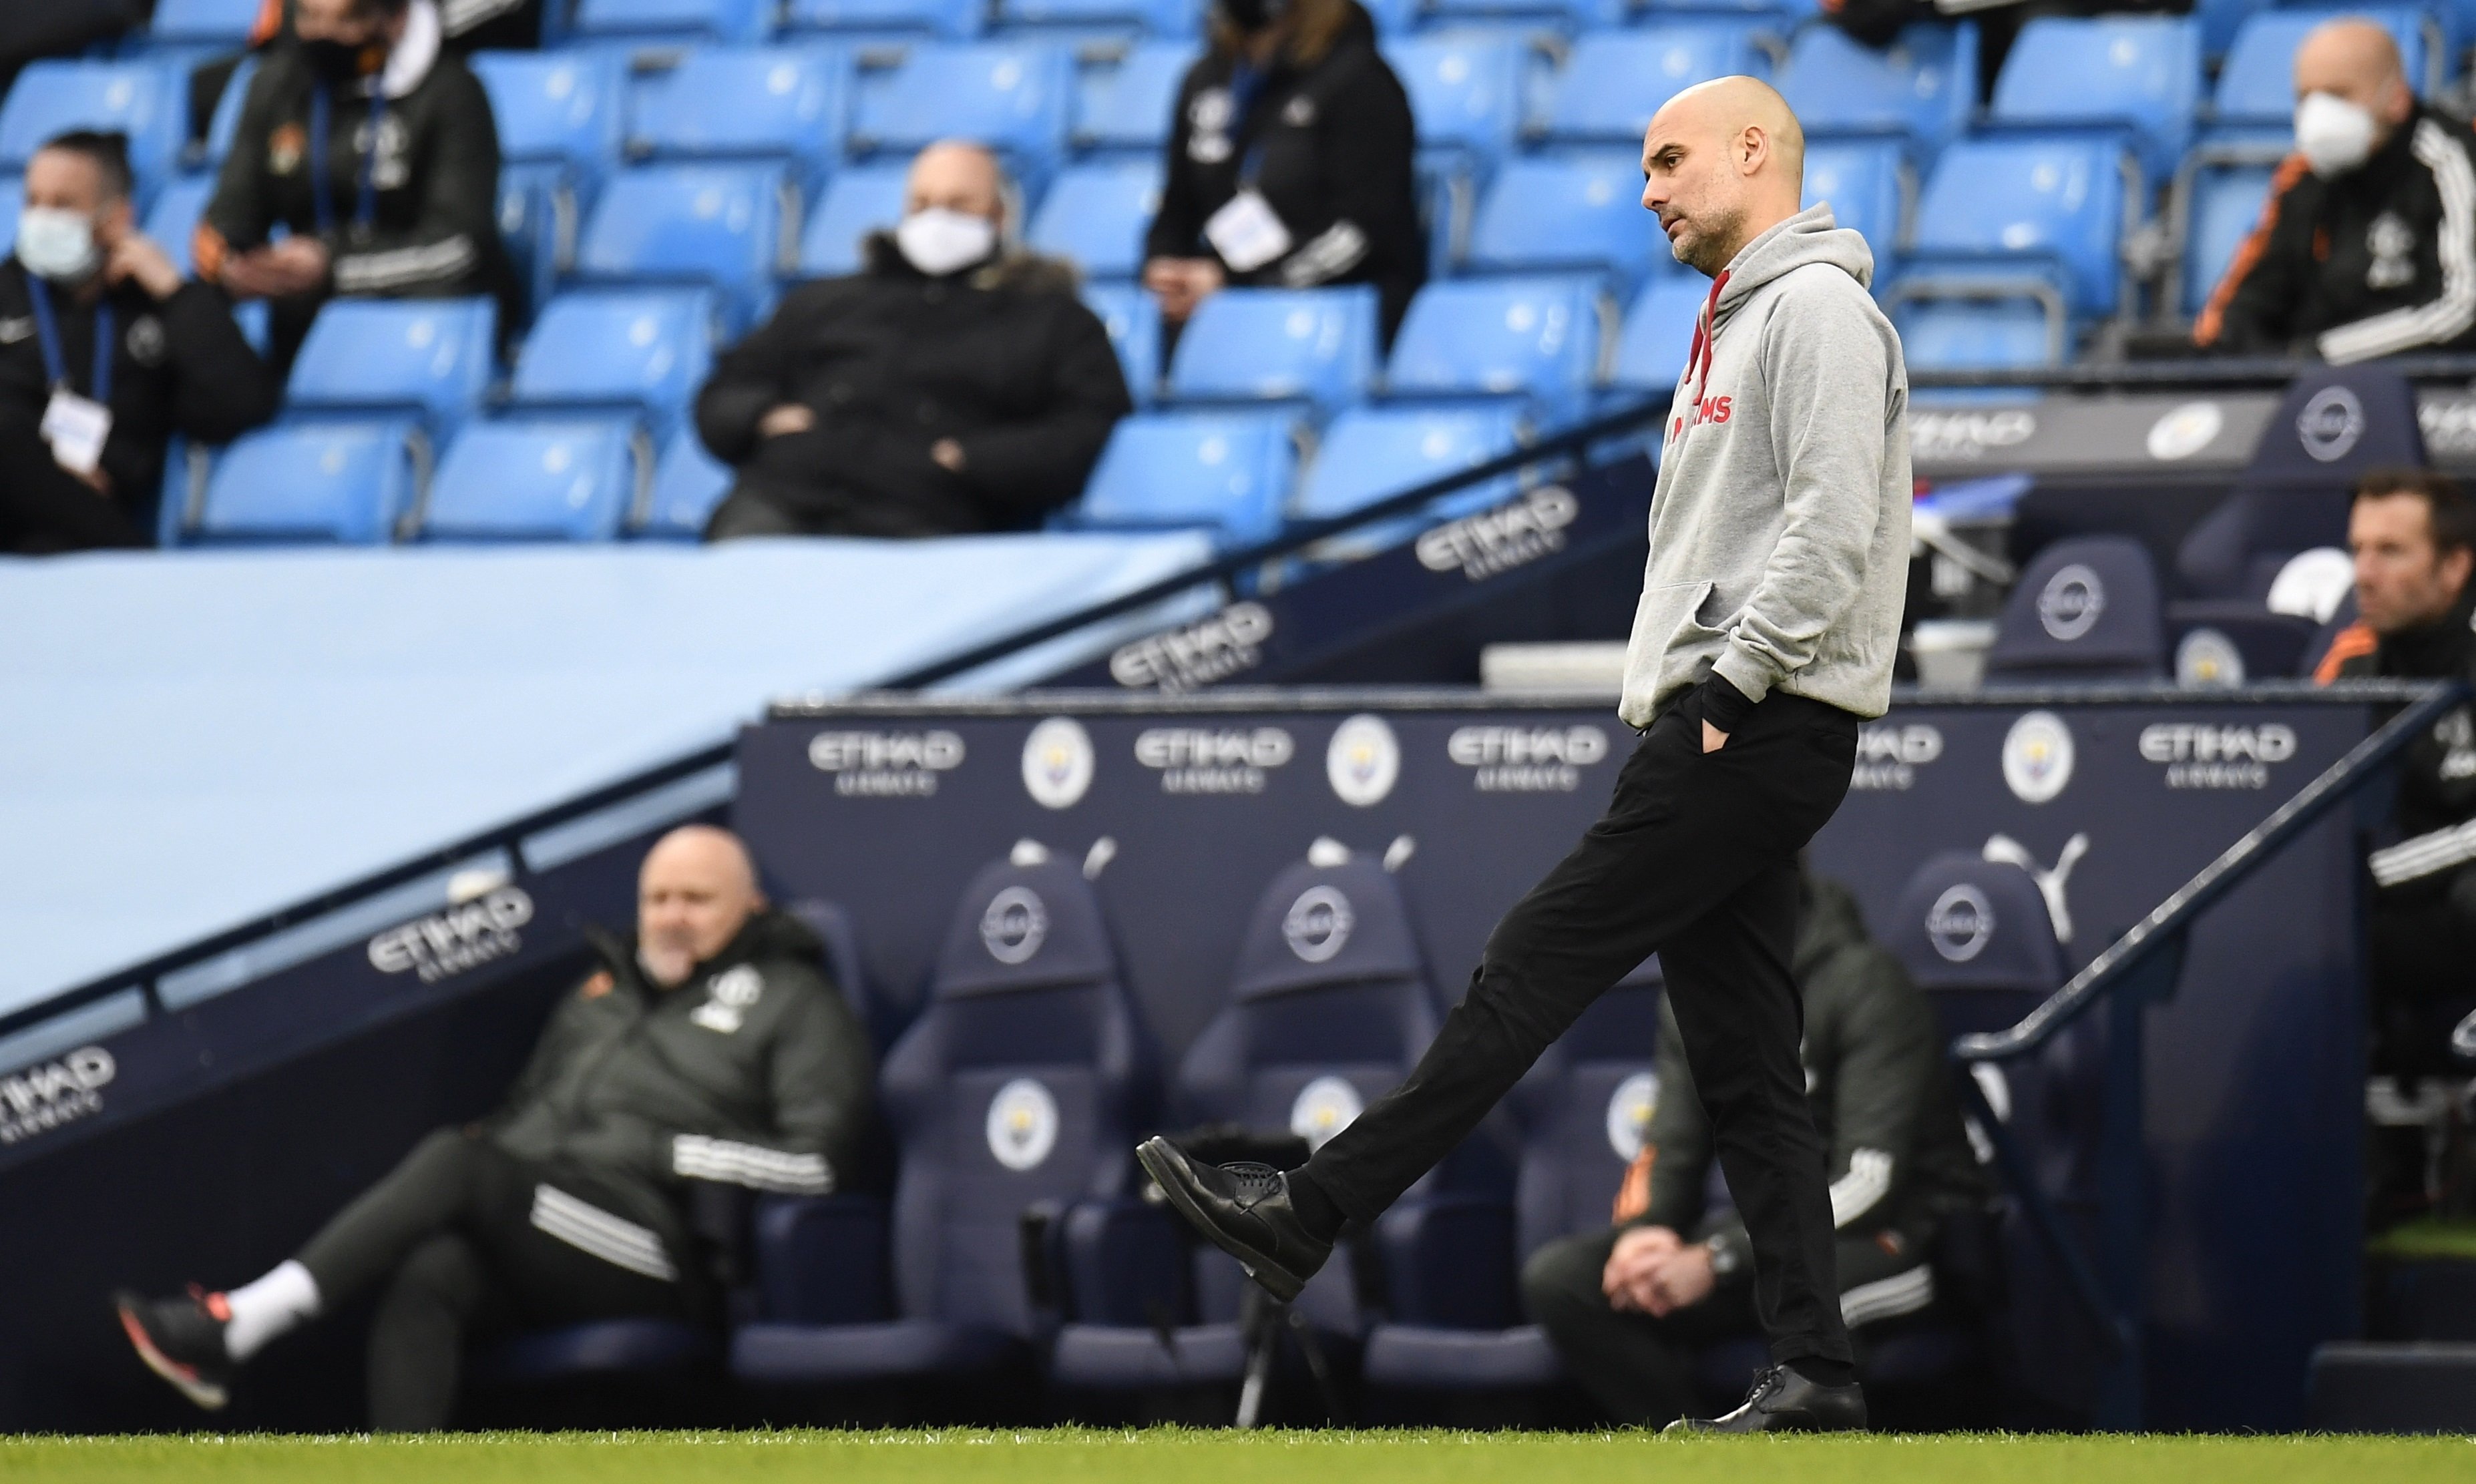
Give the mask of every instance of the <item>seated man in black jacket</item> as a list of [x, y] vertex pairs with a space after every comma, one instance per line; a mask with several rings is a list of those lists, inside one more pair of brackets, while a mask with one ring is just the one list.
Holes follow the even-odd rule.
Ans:
[[241, 335], [221, 292], [184, 279], [161, 248], [136, 231], [125, 146], [119, 136], [73, 131], [45, 143], [29, 161], [13, 256], [0, 266], [0, 552], [31, 553], [151, 544], [146, 529], [161, 489], [168, 441], [176, 433], [208, 442], [225, 442], [274, 414], [278, 383]]
[[672, 831], [648, 853], [640, 878], [638, 932], [631, 942], [604, 945], [605, 964], [555, 1010], [530, 1063], [499, 1111], [482, 1124], [429, 1134], [391, 1174], [349, 1204], [289, 1259], [243, 1288], [154, 1301], [119, 1295], [119, 1322], [143, 1361], [203, 1408], [223, 1406], [234, 1371], [275, 1336], [384, 1284], [368, 1347], [372, 1425], [392, 1431], [442, 1427], [451, 1414], [466, 1330], [503, 1323], [544, 1325], [627, 1316], [713, 1319], [719, 1306], [692, 1238], [690, 1180], [807, 1195], [830, 1193], [858, 1152], [871, 1107], [874, 1070], [867, 1037], [821, 967], [819, 944], [797, 921], [766, 907], [743, 847], [728, 832], [701, 825]]
[[[1951, 1091], [1934, 1011], [1894, 956], [1868, 937], [1852, 896], [1835, 883], [1810, 877], [1792, 967], [1805, 1003], [1803, 1057], [1817, 1129], [1828, 1143], [1842, 1310], [1850, 1329], [1923, 1310], [1937, 1298], [1927, 1251], [1943, 1220], [1983, 1199], [1981, 1180]], [[1724, 1337], [1757, 1334], [1746, 1230], [1735, 1212], [1707, 1216], [1703, 1199], [1715, 1158], [1712, 1128], [1697, 1099], [1672, 1013], [1663, 1006], [1655, 1098], [1643, 1148], [1618, 1200], [1616, 1227], [1549, 1244], [1534, 1254], [1522, 1275], [1526, 1302], [1581, 1385], [1621, 1424], [1662, 1423], [1700, 1406], [1696, 1349]]]
[[2318, 25], [2299, 47], [2294, 63], [2296, 148], [2275, 173], [2258, 224], [2237, 252], [2193, 328], [2193, 342], [2202, 349], [2240, 355], [2299, 355], [2345, 364], [2419, 350], [2462, 349], [2476, 341], [2476, 139], [2466, 125], [2417, 101], [2389, 31], [2369, 18], [2342, 17]]
[[865, 272], [793, 287], [769, 320], [721, 358], [696, 407], [700, 435], [716, 457], [739, 470], [734, 487], [708, 522], [707, 540], [762, 535], [825, 534], [910, 537], [1035, 529], [1044, 514], [1077, 498], [1116, 420], [1132, 406], [1104, 326], [1077, 298], [1068, 266], [1005, 247], [1006, 197], [998, 161], [979, 145], [948, 141], [926, 148], [911, 165], [903, 223], [867, 240]]

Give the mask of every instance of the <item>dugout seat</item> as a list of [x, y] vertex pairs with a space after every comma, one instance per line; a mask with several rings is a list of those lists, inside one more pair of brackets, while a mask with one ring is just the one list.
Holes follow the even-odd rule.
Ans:
[[1297, 420], [1281, 411], [1183, 411], [1133, 416], [1117, 423], [1070, 522], [1081, 529], [1136, 530], [1209, 528], [1223, 545], [1235, 547], [1270, 539], [1279, 529], [1298, 463]]
[[1141, 273], [1147, 232], [1159, 208], [1162, 186], [1158, 161], [1130, 159], [1075, 165], [1061, 171], [1046, 192], [1026, 237], [1030, 249], [1074, 262], [1087, 281], [1132, 281]]
[[468, 424], [448, 446], [415, 529], [417, 538], [432, 542], [605, 541], [616, 538], [651, 477], [651, 448], [634, 419], [540, 416]]
[[1813, 142], [1853, 136], [1891, 136], [1901, 139], [1914, 158], [1924, 161], [1966, 129], [1973, 110], [1977, 84], [1978, 35], [1973, 22], [1915, 24], [1904, 29], [1888, 48], [1868, 47], [1830, 24], [1805, 27], [1795, 37], [1776, 84]]
[[1313, 289], [1231, 288], [1210, 295], [1195, 312], [1178, 341], [1168, 372], [1168, 396], [1182, 403], [1303, 403], [1325, 416], [1366, 396], [1376, 366], [1378, 306], [1374, 288], [1362, 286]]
[[[1376, 859], [1354, 855], [1336, 865], [1299, 864], [1281, 873], [1259, 899], [1240, 946], [1228, 1001], [1191, 1046], [1172, 1085], [1172, 1125], [1227, 1125], [1296, 1135], [1316, 1148], [1406, 1074], [1437, 1030], [1439, 1011], [1399, 890]], [[1233, 1259], [1188, 1240], [1163, 1205], [1124, 1198], [1080, 1203], [1066, 1215], [1062, 1249], [1072, 1313], [1052, 1350], [1052, 1378], [1063, 1387], [1112, 1391], [1235, 1380], [1245, 1356], [1238, 1316], [1243, 1276]], [[1318, 1331], [1346, 1338], [1363, 1330], [1364, 1322], [1345, 1253], [1309, 1280], [1295, 1307]], [[1405, 1200], [1418, 1200], [1452, 1177], [1443, 1173], [1426, 1177]]]
[[717, 307], [712, 291], [693, 288], [581, 289], [559, 295], [542, 311], [518, 357], [510, 387], [510, 402], [526, 408], [631, 412], [644, 417], [661, 438], [685, 426], [693, 399], [711, 370]]
[[285, 390], [286, 413], [407, 413], [422, 418], [434, 437], [443, 439], [478, 411], [493, 374], [497, 306], [489, 298], [384, 300], [338, 298], [322, 306], [291, 367]]
[[879, 1099], [901, 1152], [890, 1248], [892, 1293], [881, 1292], [866, 1257], [854, 1261], [836, 1238], [853, 1236], [848, 1223], [803, 1231], [796, 1203], [760, 1222], [758, 1257], [764, 1289], [780, 1301], [731, 1340], [730, 1370], [743, 1380], [780, 1386], [985, 1371], [1029, 1356], [1045, 1326], [1027, 1278], [1023, 1227], [1027, 1212], [1049, 1204], [1119, 1197], [1128, 1189], [1133, 1143], [1150, 1115], [1154, 1056], [1120, 974], [1096, 894], [1075, 867], [1018, 850], [1018, 859], [984, 868], [965, 894], [937, 960], [927, 1007], [885, 1059]]
[[698, 284], [715, 288], [733, 331], [750, 326], [770, 309], [784, 247], [782, 224], [795, 193], [783, 167], [742, 163], [661, 163], [616, 172], [603, 186], [582, 234], [573, 278], [596, 284]]
[[782, 909], [811, 930], [819, 940], [827, 972], [860, 1024], [869, 1030], [874, 1048], [880, 1054], [893, 1042], [898, 1008], [874, 992], [860, 950], [856, 929], [848, 911], [838, 903], [811, 897], [785, 903]]
[[1086, 284], [1079, 293], [1082, 300], [1101, 320], [1118, 356], [1130, 396], [1138, 408], [1150, 405], [1157, 392], [1160, 376], [1161, 319], [1157, 301], [1147, 291], [1133, 284]]
[[1624, 286], [1679, 272], [1670, 247], [1639, 206], [1643, 176], [1637, 155], [1630, 150], [1580, 150], [1506, 161], [1484, 191], [1471, 232], [1464, 266], [1473, 273], [1573, 272], [1603, 274]]
[[416, 420], [396, 419], [280, 425], [245, 433], [216, 458], [195, 518], [182, 533], [186, 542], [222, 544], [310, 542], [372, 545], [392, 541], [418, 500], [427, 476], [430, 447]]
[[1182, 40], [1144, 40], [1127, 47], [1118, 61], [1082, 69], [1078, 75], [1071, 139], [1077, 151], [1131, 153], [1155, 161], [1170, 131], [1178, 91], [1198, 54], [1194, 43]]
[[2068, 538], [2049, 545], [2024, 569], [2007, 600], [1986, 663], [1990, 680], [2075, 682], [2142, 681], [2158, 679], [2164, 672], [2165, 629], [2157, 577], [2146, 548], [2138, 539], [2121, 535]]
[[644, 518], [632, 533], [645, 537], [693, 541], [700, 538], [714, 510], [729, 492], [734, 479], [731, 468], [711, 458], [693, 428], [684, 426], [664, 440], [656, 462], [652, 490]]
[[907, 163], [853, 166], [834, 172], [819, 195], [804, 225], [799, 248], [798, 270], [801, 277], [814, 278], [844, 276], [861, 271], [864, 263], [862, 241], [870, 233], [894, 230], [903, 215]]
[[1554, 142], [1623, 144], [1638, 149], [1653, 113], [1676, 93], [1693, 85], [1727, 75], [1770, 76], [1769, 57], [1756, 42], [1761, 27], [1745, 19], [1708, 17], [1664, 18], [1638, 29], [1593, 31], [1580, 37], [1554, 81], [1544, 111], [1543, 133]]
[[1530, 276], [1501, 279], [1463, 280], [1427, 285], [1413, 302], [1396, 338], [1388, 365], [1387, 395], [1394, 400], [1504, 401], [1551, 423], [1570, 420], [1581, 411], [1597, 370], [1603, 295], [1588, 278]]

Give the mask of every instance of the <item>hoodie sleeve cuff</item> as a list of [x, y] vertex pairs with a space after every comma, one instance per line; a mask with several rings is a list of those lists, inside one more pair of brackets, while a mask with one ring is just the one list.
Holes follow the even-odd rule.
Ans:
[[1764, 700], [1777, 678], [1767, 663], [1738, 642], [1730, 642], [1714, 664], [1713, 675], [1724, 680], [1746, 698], [1748, 708]]
[[1735, 733], [1750, 715], [1758, 703], [1716, 672], [1701, 681], [1701, 720], [1721, 733]]

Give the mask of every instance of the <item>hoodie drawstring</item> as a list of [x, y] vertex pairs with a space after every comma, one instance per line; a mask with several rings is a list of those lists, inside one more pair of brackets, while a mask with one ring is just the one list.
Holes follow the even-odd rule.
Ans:
[[1698, 404], [1707, 389], [1707, 379], [1715, 354], [1717, 303], [1730, 277], [1730, 272], [1723, 270], [1714, 278], [1711, 289], [1698, 320], [1693, 349], [1689, 355], [1689, 365], [1696, 379], [1696, 399]]

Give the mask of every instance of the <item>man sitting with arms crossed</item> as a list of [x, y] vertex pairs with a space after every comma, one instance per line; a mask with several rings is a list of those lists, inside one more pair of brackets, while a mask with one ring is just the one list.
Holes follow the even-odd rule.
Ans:
[[706, 1180], [798, 1194], [828, 1194], [859, 1151], [874, 1082], [869, 1041], [820, 964], [819, 944], [802, 925], [766, 905], [741, 842], [721, 829], [691, 825], [667, 834], [648, 854], [640, 876], [639, 929], [631, 943], [601, 943], [605, 965], [556, 1010], [530, 1063], [500, 1111], [481, 1124], [429, 1134], [394, 1172], [347, 1206], [291, 1258], [241, 1289], [153, 1301], [118, 1296], [119, 1320], [143, 1361], [204, 1408], [223, 1406], [233, 1372], [271, 1339], [385, 1281], [368, 1347], [371, 1422], [385, 1431], [443, 1427], [453, 1410], [465, 1330], [495, 1321], [541, 1326], [626, 1316], [709, 1319], [719, 1306], [689, 1243], [688, 1180]]
[[[1839, 884], [1808, 876], [1792, 968], [1803, 1001], [1803, 1057], [1815, 1125], [1829, 1143], [1841, 1314], [1850, 1329], [1925, 1309], [1937, 1297], [1927, 1254], [1942, 1221], [1983, 1199], [1982, 1184], [1953, 1100], [1934, 1011], [1894, 957], [1868, 937], [1854, 899]], [[1660, 1424], [1691, 1413], [1699, 1398], [1696, 1349], [1722, 1338], [1756, 1333], [1745, 1221], [1733, 1210], [1707, 1216], [1702, 1205], [1716, 1148], [1671, 1010], [1663, 1004], [1656, 1103], [1643, 1151], [1627, 1175], [1612, 1229], [1559, 1240], [1534, 1253], [1522, 1275], [1526, 1302], [1586, 1391], [1621, 1424]]]

